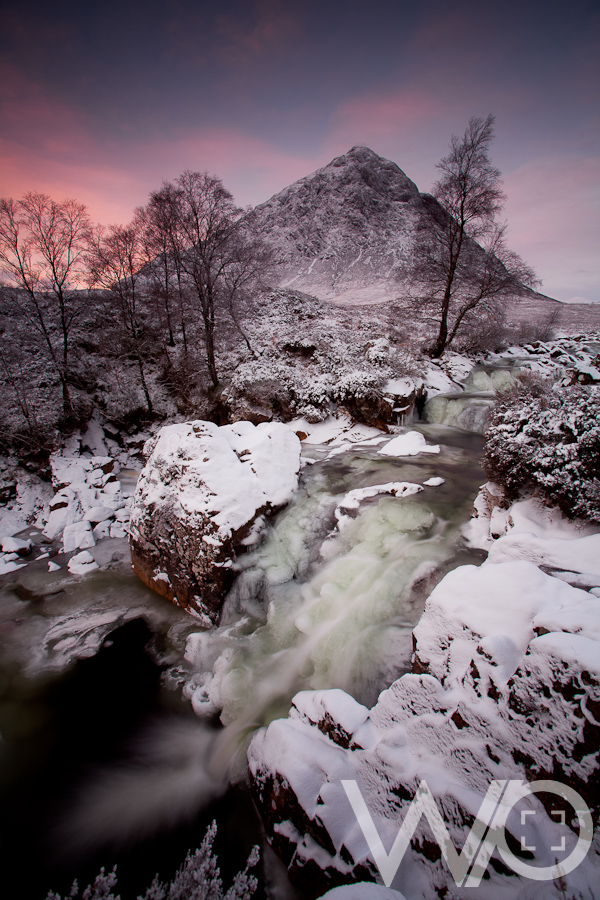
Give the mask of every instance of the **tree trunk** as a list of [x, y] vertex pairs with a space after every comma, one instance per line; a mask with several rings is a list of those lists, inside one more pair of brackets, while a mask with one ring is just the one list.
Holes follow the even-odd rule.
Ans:
[[153, 416], [153, 406], [151, 400], [150, 395], [145, 377], [143, 362], [140, 353], [136, 349], [136, 358], [140, 374], [140, 378], [146, 402], [149, 416]]
[[459, 228], [458, 239], [455, 247], [453, 249], [452, 243], [449, 248], [449, 263], [443, 300], [442, 304], [439, 329], [437, 338], [429, 352], [430, 358], [440, 358], [443, 354], [450, 342], [448, 338], [448, 319], [452, 294], [452, 288], [461, 251], [464, 237], [464, 227], [461, 221]]
[[180, 273], [177, 274], [178, 282], [178, 291], [179, 307], [181, 331], [182, 335], [184, 351], [184, 355], [187, 359], [188, 349], [185, 320], [184, 304]]
[[429, 350], [429, 356], [434, 359], [438, 359], [442, 356], [447, 345], [448, 330], [447, 325], [447, 310], [446, 313], [442, 318], [440, 322], [440, 328], [435, 342]]
[[217, 387], [219, 383], [215, 357], [215, 340], [214, 336], [215, 328], [214, 296], [212, 292], [212, 287], [209, 283], [206, 287], [202, 286], [198, 289], [198, 293], [200, 301], [202, 318], [204, 327], [207, 364], [210, 376], [213, 386]]
[[169, 347], [174, 347], [175, 343], [174, 338], [171, 320], [169, 284], [168, 271], [165, 266], [165, 288], [164, 303], [168, 334], [169, 336], [168, 341]]
[[61, 372], [60, 377], [62, 387], [63, 407], [63, 411], [66, 418], [70, 419], [73, 414], [72, 402], [66, 374], [62, 373]]
[[219, 380], [216, 365], [214, 349], [214, 335], [207, 330], [206, 338], [207, 364], [212, 383], [215, 387], [219, 385]]

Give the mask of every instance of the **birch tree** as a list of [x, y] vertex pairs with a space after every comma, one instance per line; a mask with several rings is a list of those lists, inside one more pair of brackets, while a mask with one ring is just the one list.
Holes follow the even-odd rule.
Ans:
[[501, 317], [503, 303], [535, 284], [535, 275], [519, 256], [506, 247], [506, 225], [498, 221], [505, 200], [499, 170], [493, 166], [489, 158], [489, 148], [494, 136], [494, 116], [488, 115], [487, 119], [471, 118], [462, 138], [452, 136], [449, 153], [437, 165], [441, 175], [432, 192], [439, 205], [433, 208], [422, 230], [414, 277], [419, 302], [435, 325], [436, 334], [429, 351], [432, 357], [439, 358], [463, 330], [476, 327], [484, 320]]
[[85, 256], [91, 232], [91, 224], [85, 206], [72, 199], [57, 201], [42, 193], [30, 192], [20, 200], [9, 198], [0, 200], [0, 267], [9, 285], [15, 288], [13, 301], [20, 305], [30, 326], [38, 335], [62, 387], [63, 413], [67, 419], [72, 418], [73, 408], [70, 387], [70, 370], [73, 326], [85, 305], [85, 296], [75, 290], [81, 284], [85, 274]]

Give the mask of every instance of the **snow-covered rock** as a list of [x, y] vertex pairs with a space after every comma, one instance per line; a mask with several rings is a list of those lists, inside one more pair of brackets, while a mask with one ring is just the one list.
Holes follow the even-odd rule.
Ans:
[[28, 526], [33, 525], [52, 496], [52, 489], [49, 484], [39, 477], [16, 466], [6, 465], [5, 469], [0, 469], [0, 537], [16, 535]]
[[424, 486], [429, 486], [434, 487], [439, 486], [445, 483], [445, 479], [439, 476], [434, 476], [422, 482]]
[[115, 517], [115, 511], [111, 508], [107, 506], [94, 506], [85, 513], [84, 519], [94, 525], [96, 525], [104, 521]]
[[4, 559], [0, 559], [0, 575], [5, 575], [24, 567], [25, 563], [16, 561], [19, 558], [7, 559], [5, 556]]
[[[493, 542], [491, 557], [481, 566], [463, 566], [448, 573], [432, 592], [414, 635], [413, 671], [394, 682], [369, 711], [339, 689], [297, 694], [288, 718], [276, 720], [254, 736], [248, 754], [252, 783], [270, 843], [288, 866], [291, 878], [312, 897], [336, 886], [378, 880], [378, 873], [341, 781], [357, 781], [387, 854], [423, 778], [427, 782], [456, 847], [462, 847], [492, 780], [532, 781], [551, 779], [575, 789], [596, 813], [600, 806], [597, 785], [600, 772], [600, 608], [596, 594], [573, 584], [579, 577], [587, 586], [594, 568], [591, 544], [600, 535], [580, 535], [575, 527], [550, 511], [545, 518], [535, 504], [524, 500], [516, 509], [510, 525], [533, 553], [534, 560], [499, 553], [511, 534]], [[433, 897], [463, 898], [422, 820], [392, 886], [414, 900], [429, 900]], [[535, 801], [528, 833], [516, 818], [507, 825], [518, 848], [522, 839], [534, 848], [526, 860], [535, 866], [549, 866], [569, 855], [558, 848], [572, 848], [577, 835], [568, 824], [561, 831], [553, 809]], [[509, 874], [496, 855], [476, 893], [481, 900], [548, 897], [549, 884]], [[566, 896], [592, 896], [596, 885], [600, 848], [597, 841], [582, 864], [565, 876]], [[499, 508], [492, 484], [485, 493], [489, 511]], [[571, 572], [540, 569], [570, 559]]]
[[368, 487], [355, 489], [348, 492], [337, 505], [334, 511], [335, 518], [337, 519], [339, 528], [343, 527], [349, 520], [355, 516], [363, 503], [381, 495], [387, 495], [395, 497], [406, 497], [422, 491], [422, 486], [408, 482], [391, 482], [385, 484], [375, 485]]
[[326, 419], [317, 423], [310, 423], [303, 417], [294, 418], [288, 424], [299, 437], [309, 445], [332, 448], [335, 454], [344, 452], [349, 448], [359, 445], [369, 445], [386, 440], [386, 435], [374, 427], [355, 422], [347, 415], [339, 412], [334, 416], [330, 416]]
[[96, 541], [97, 541], [110, 536], [110, 533], [113, 522], [109, 518], [100, 522], [94, 526], [93, 530], [93, 534]]
[[442, 393], [450, 393], [462, 389], [463, 383], [467, 378], [474, 365], [474, 361], [467, 357], [449, 350], [441, 360], [430, 361], [423, 376], [424, 386], [428, 399]]
[[505, 533], [508, 525], [508, 503], [505, 498], [502, 488], [492, 482], [488, 482], [481, 487], [475, 500], [471, 519], [463, 528], [463, 533], [470, 546], [488, 550], [495, 539]]
[[147, 446], [148, 461], [140, 476], [132, 508], [130, 537], [134, 572], [157, 592], [210, 621], [216, 621], [225, 591], [231, 582], [236, 551], [251, 532], [253, 523], [261, 515], [283, 507], [291, 500], [297, 484], [300, 461], [300, 441], [290, 427], [280, 423], [263, 423], [256, 426], [246, 421], [219, 427], [210, 422], [196, 421], [165, 427]]
[[321, 896], [320, 900], [406, 900], [405, 896], [399, 892], [371, 882], [361, 882], [356, 884], [342, 886], [334, 889]]
[[423, 398], [423, 386], [420, 382], [417, 386], [412, 378], [396, 378], [394, 379], [389, 379], [382, 388], [383, 400], [389, 407], [389, 412], [385, 409], [387, 421], [401, 423], [402, 419], [410, 415], [414, 409], [417, 399]]
[[110, 524], [109, 535], [112, 538], [122, 538], [126, 537], [128, 533], [128, 529], [123, 522], [113, 522]]
[[80, 521], [84, 513], [84, 511], [78, 499], [72, 491], [68, 496], [62, 491], [60, 496], [56, 494], [54, 500], [58, 505], [51, 507], [43, 531], [43, 535], [49, 540], [53, 540], [59, 537], [68, 526]]
[[[121, 482], [115, 478], [115, 460], [108, 456], [97, 456], [89, 458], [82, 456], [67, 456], [56, 453], [51, 455], [52, 482], [56, 492], [49, 502], [43, 523], [43, 535], [51, 541], [62, 536], [64, 553], [93, 546], [97, 540], [108, 536], [122, 538], [126, 536], [126, 526], [129, 516], [127, 492], [122, 490]], [[111, 524], [112, 519], [119, 520]]]
[[566, 519], [558, 509], [549, 507], [539, 498], [530, 498], [509, 504], [501, 487], [491, 482], [482, 486], [475, 500], [472, 519], [463, 527], [463, 533], [470, 546], [489, 550], [491, 561], [498, 562], [514, 559], [527, 559], [547, 568], [569, 572], [575, 567], [581, 576], [588, 576], [593, 580], [583, 581], [587, 586], [595, 585], [600, 576], [600, 526], [582, 521], [573, 522]]
[[0, 545], [3, 553], [14, 553], [21, 557], [27, 556], [30, 552], [32, 548], [32, 543], [30, 539], [25, 540], [12, 537], [3, 537], [0, 542]]
[[70, 573], [74, 575], [86, 575], [100, 568], [92, 555], [86, 550], [84, 550], [72, 557], [68, 562], [67, 567]]
[[378, 451], [382, 455], [400, 457], [417, 455], [421, 453], [440, 453], [440, 445], [428, 445], [425, 438], [420, 432], [410, 431], [402, 434], [388, 442]]
[[95, 545], [95, 540], [90, 522], [83, 520], [66, 526], [63, 532], [63, 552], [67, 553], [88, 548]]

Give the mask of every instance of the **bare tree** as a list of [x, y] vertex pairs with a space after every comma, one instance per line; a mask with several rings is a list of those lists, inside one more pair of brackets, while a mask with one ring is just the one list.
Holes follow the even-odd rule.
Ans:
[[180, 194], [175, 185], [166, 182], [160, 190], [151, 193], [149, 202], [143, 211], [145, 222], [144, 234], [148, 255], [153, 261], [152, 266], [160, 286], [160, 292], [164, 300], [170, 346], [174, 345], [173, 333], [171, 321], [172, 302], [176, 299], [179, 315], [179, 323], [184, 352], [187, 356], [188, 345], [186, 323], [186, 293], [182, 277], [183, 273], [181, 255], [185, 246], [185, 241], [181, 233]]
[[150, 217], [148, 207], [140, 207], [135, 210], [135, 218], [141, 223], [141, 235], [146, 257], [148, 261], [144, 269], [147, 283], [148, 295], [154, 302], [162, 333], [166, 332], [166, 339], [163, 338], [164, 351], [168, 359], [167, 347], [175, 347], [173, 323], [172, 303], [174, 290], [172, 284], [170, 261], [162, 234], [156, 230]]
[[180, 267], [184, 284], [190, 288], [200, 321], [206, 354], [206, 361], [212, 384], [217, 387], [219, 380], [216, 358], [217, 331], [224, 317], [233, 322], [249, 345], [236, 312], [236, 305], [244, 293], [257, 279], [268, 264], [268, 256], [258, 240], [249, 238], [242, 226], [241, 211], [235, 206], [232, 196], [217, 177], [204, 173], [186, 171], [172, 184], [164, 185], [160, 196], [171, 204], [173, 211], [169, 218], [172, 224], [171, 236], [173, 257]]
[[90, 286], [101, 287], [108, 291], [118, 305], [120, 316], [120, 334], [124, 340], [126, 351], [136, 360], [140, 381], [149, 415], [153, 415], [153, 406], [146, 376], [144, 326], [140, 314], [141, 289], [145, 282], [143, 268], [147, 262], [146, 249], [143, 238], [144, 219], [136, 215], [128, 226], [110, 225], [107, 230], [99, 227], [92, 238], [87, 259], [89, 268]]
[[501, 189], [500, 172], [490, 162], [488, 152], [493, 136], [494, 117], [490, 114], [485, 120], [472, 117], [462, 138], [452, 136], [449, 154], [437, 165], [442, 175], [434, 187], [433, 194], [439, 205], [430, 208], [431, 215], [423, 226], [414, 277], [418, 302], [436, 326], [436, 336], [429, 350], [431, 357], [440, 357], [462, 330], [475, 327], [483, 320], [500, 319], [504, 301], [536, 283], [534, 273], [518, 256], [506, 247], [505, 238], [506, 226], [496, 221], [506, 199]]
[[[31, 394], [29, 379], [24, 371], [21, 347], [2, 341], [0, 345], [0, 378], [6, 388], [10, 388], [14, 405], [14, 410], [19, 412], [25, 426], [26, 434], [32, 445], [38, 448], [42, 446], [43, 442], [42, 431], [40, 427], [39, 416], [37, 406]], [[5, 438], [4, 433], [1, 438]]]
[[62, 386], [63, 412], [68, 419], [72, 416], [73, 410], [70, 389], [70, 362], [71, 334], [75, 320], [84, 308], [83, 298], [72, 289], [80, 283], [84, 273], [84, 255], [92, 227], [85, 206], [71, 199], [56, 201], [44, 194], [31, 192], [19, 201], [10, 198], [0, 200], [0, 268], [15, 289], [14, 301], [21, 305], [30, 325], [39, 335]]

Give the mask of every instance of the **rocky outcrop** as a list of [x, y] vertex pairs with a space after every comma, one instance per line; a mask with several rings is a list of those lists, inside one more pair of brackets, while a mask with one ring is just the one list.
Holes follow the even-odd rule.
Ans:
[[[48, 541], [62, 540], [62, 552], [88, 551], [105, 537], [126, 538], [129, 516], [130, 494], [116, 477], [114, 459], [110, 457], [63, 456], [57, 453], [50, 456], [52, 483], [55, 493], [49, 503], [45, 514], [43, 536]], [[82, 569], [76, 561], [67, 567], [70, 574], [82, 574], [92, 570], [89, 566]]]
[[261, 517], [287, 505], [297, 485], [300, 451], [299, 439], [288, 426], [281, 423], [263, 423], [256, 426], [247, 421], [219, 427], [207, 421], [195, 421], [165, 427], [146, 445], [147, 463], [140, 476], [133, 503], [130, 532], [133, 569], [146, 584], [181, 607], [200, 616], [208, 624], [217, 620], [223, 598], [233, 579], [236, 554], [256, 536], [263, 521]]
[[[110, 520], [115, 518], [116, 511], [126, 507], [126, 502], [121, 492], [121, 485], [114, 473], [114, 460], [110, 457], [68, 457], [53, 453], [50, 458], [52, 473], [52, 483], [55, 493], [49, 504], [48, 513], [44, 527], [44, 535], [51, 540], [67, 533], [64, 539], [64, 549], [66, 553], [77, 548], [71, 543], [75, 525], [86, 531], [93, 518], [95, 525], [104, 520], [110, 525]], [[81, 550], [94, 545], [95, 541], [92, 537], [89, 542], [79, 545]], [[106, 511], [101, 517], [96, 515], [101, 509]], [[92, 513], [92, 519], [87, 514]]]
[[[339, 885], [378, 880], [378, 873], [341, 781], [356, 780], [388, 854], [422, 779], [426, 781], [457, 849], [462, 847], [492, 780], [555, 780], [576, 790], [595, 814], [600, 808], [600, 588], [600, 534], [579, 535], [572, 525], [530, 503], [516, 505], [506, 514], [509, 533], [495, 541], [490, 559], [481, 566], [463, 566], [447, 574], [430, 596], [416, 631], [412, 672], [394, 682], [370, 711], [342, 691], [304, 692], [295, 696], [289, 718], [277, 720], [255, 736], [248, 750], [252, 783], [270, 842], [287, 865], [292, 879], [311, 897]], [[576, 839], [571, 807], [552, 794], [532, 797], [527, 820], [517, 814], [506, 825], [511, 851], [532, 866], [552, 866], [567, 856]], [[423, 818], [392, 886], [413, 900], [469, 897], [474, 891], [457, 887]], [[477, 898], [547, 897], [551, 883], [531, 880], [512, 872], [495, 852], [477, 891]], [[585, 896], [595, 885], [600, 850], [597, 841], [583, 862], [564, 879], [565, 896]], [[562, 808], [568, 825], [559, 825]], [[560, 561], [569, 559], [571, 572]], [[490, 501], [490, 512], [500, 506]], [[565, 837], [566, 852], [559, 851]]]
[[424, 394], [421, 386], [417, 387], [412, 379], [407, 377], [388, 380], [382, 387], [374, 388], [366, 392], [359, 389], [353, 393], [350, 389], [342, 399], [340, 406], [342, 412], [346, 412], [354, 421], [378, 428], [385, 433], [389, 432], [388, 425], [401, 425], [407, 420], [411, 420], [416, 406], [416, 400]]

